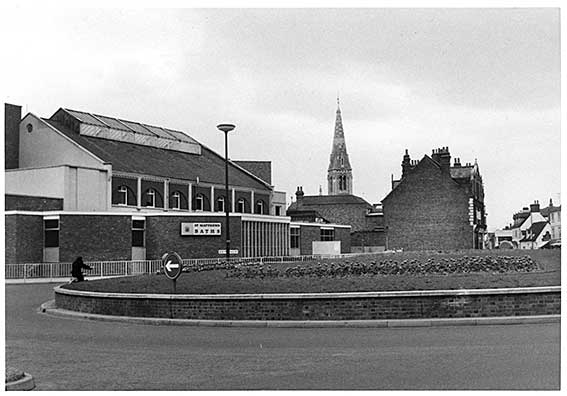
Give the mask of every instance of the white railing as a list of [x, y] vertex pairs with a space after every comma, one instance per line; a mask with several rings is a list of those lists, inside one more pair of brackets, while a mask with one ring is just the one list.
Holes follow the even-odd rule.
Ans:
[[[85, 277], [104, 277], [138, 275], [158, 272], [162, 270], [162, 260], [143, 260], [135, 261], [123, 260], [121, 261], [94, 261], [84, 262], [93, 269], [84, 271]], [[5, 264], [5, 280], [11, 280], [48, 279], [71, 278], [71, 263], [22, 263], [20, 264]], [[354, 256], [360, 254], [340, 254], [342, 255], [323, 256], [319, 255], [299, 256], [253, 257], [231, 257], [230, 262], [241, 265], [264, 264], [272, 264], [296, 262], [311, 261], [321, 259], [334, 259]], [[220, 268], [226, 263], [226, 258], [206, 258], [204, 259], [183, 259], [183, 266], [188, 270], [204, 270]]]

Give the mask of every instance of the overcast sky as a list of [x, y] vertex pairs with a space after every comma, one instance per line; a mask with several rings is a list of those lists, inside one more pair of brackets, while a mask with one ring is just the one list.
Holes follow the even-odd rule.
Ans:
[[463, 164], [477, 160], [484, 180], [489, 229], [500, 228], [512, 222], [512, 214], [537, 199], [545, 207], [552, 196], [556, 204], [560, 198], [560, 14], [558, 8], [524, 9], [228, 9], [118, 10], [10, 9], [0, 17], [5, 40], [2, 63], [6, 101], [24, 106], [23, 111], [49, 118], [60, 106], [182, 130], [223, 155], [225, 139], [215, 126], [223, 121], [238, 125], [229, 142], [231, 159], [272, 161], [272, 179], [276, 189], [288, 193], [288, 204], [299, 184], [307, 195], [327, 192], [326, 178], [333, 137], [337, 92], [340, 96], [346, 144], [353, 170], [354, 194], [378, 204], [391, 189], [391, 175], [400, 178], [403, 150], [408, 149], [412, 159], [420, 159], [437, 147], [448, 146], [453, 158], [458, 156]]

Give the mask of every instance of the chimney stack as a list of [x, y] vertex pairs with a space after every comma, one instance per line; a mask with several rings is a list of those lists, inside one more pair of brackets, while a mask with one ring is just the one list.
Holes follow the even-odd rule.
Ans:
[[402, 178], [406, 176], [411, 168], [411, 161], [410, 156], [407, 149], [406, 149], [403, 157], [402, 166]]
[[302, 188], [302, 186], [298, 186], [297, 189], [296, 193], [295, 193], [298, 204], [300, 203], [304, 195]]
[[14, 169], [19, 168], [19, 126], [21, 119], [21, 106], [5, 103], [5, 169]]
[[448, 147], [443, 147], [435, 150], [432, 150], [432, 159], [439, 164], [443, 172], [447, 172], [448, 173], [450, 169], [450, 162], [451, 158]]
[[540, 212], [540, 208], [539, 201], [535, 200], [534, 203], [530, 205], [530, 212], [535, 213]]

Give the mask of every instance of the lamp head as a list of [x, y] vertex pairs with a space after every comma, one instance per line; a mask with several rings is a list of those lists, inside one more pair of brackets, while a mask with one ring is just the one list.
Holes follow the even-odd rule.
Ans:
[[217, 128], [222, 131], [226, 133], [232, 131], [234, 128], [235, 130], [235, 125], [231, 124], [220, 124], [216, 126], [218, 127]]

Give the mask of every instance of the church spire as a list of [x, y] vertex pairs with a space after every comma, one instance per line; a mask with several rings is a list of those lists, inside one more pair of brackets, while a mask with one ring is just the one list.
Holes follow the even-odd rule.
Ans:
[[352, 170], [346, 148], [339, 97], [337, 94], [337, 107], [334, 133], [332, 151], [330, 157], [330, 161], [328, 169], [328, 195], [348, 194], [352, 194]]

